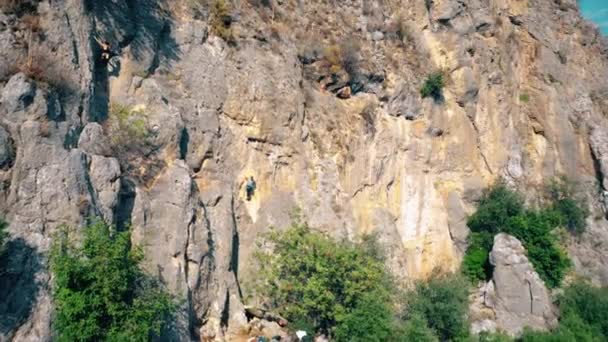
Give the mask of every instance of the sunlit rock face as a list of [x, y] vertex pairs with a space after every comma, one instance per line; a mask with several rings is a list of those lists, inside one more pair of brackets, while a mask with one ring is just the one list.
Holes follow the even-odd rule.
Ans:
[[[8, 67], [29, 56], [22, 39], [28, 35], [15, 14], [0, 14], [0, 58], [4, 79], [0, 109], [0, 209], [10, 223], [11, 236], [20, 238], [29, 249], [16, 264], [14, 278], [27, 282], [35, 274], [39, 288], [16, 287], [0, 298], [30, 297], [0, 332], [2, 340], [50, 340], [50, 310], [45, 255], [56, 227], [63, 224], [83, 228], [89, 215], [100, 216], [120, 226], [132, 225], [133, 241], [146, 250], [146, 269], [161, 278], [173, 292], [185, 298], [178, 339], [234, 341], [248, 329], [243, 306], [256, 299], [250, 284], [256, 275], [254, 258], [255, 240], [271, 227], [288, 227], [295, 207], [312, 227], [339, 239], [357, 239], [364, 234], [376, 233], [392, 272], [405, 283], [428, 277], [432, 272], [457, 270], [466, 247], [467, 220], [484, 188], [501, 178], [524, 194], [531, 205], [537, 204], [543, 184], [561, 173], [580, 183], [593, 209], [587, 233], [568, 245], [576, 270], [597, 283], [608, 284], [608, 243], [608, 233], [603, 192], [608, 189], [608, 109], [607, 46], [598, 32], [582, 18], [574, 0], [415, 1], [411, 0], [330, 1], [281, 1], [271, 9], [246, 1], [235, 2], [231, 10], [233, 43], [216, 36], [206, 8], [191, 8], [192, 2], [149, 0], [100, 2], [70, 1], [42, 1], [34, 8], [47, 38], [38, 42], [38, 52], [48, 55], [50, 86], [37, 84]], [[138, 156], [130, 159], [111, 147], [107, 121], [113, 103], [144, 113], [147, 139]], [[421, 98], [420, 89], [428, 74], [443, 71], [445, 86], [439, 99]], [[109, 70], [100, 65], [95, 35], [110, 40], [117, 55]], [[250, 202], [246, 200], [245, 178], [253, 176], [258, 186]]]

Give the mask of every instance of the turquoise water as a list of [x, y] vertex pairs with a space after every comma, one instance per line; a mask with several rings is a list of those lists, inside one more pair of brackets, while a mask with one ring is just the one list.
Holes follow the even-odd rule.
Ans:
[[604, 34], [608, 36], [608, 0], [580, 0], [579, 2], [581, 11], [584, 17], [596, 23]]

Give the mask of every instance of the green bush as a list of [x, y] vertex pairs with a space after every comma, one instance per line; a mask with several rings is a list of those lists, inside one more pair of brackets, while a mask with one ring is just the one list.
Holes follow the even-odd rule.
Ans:
[[346, 242], [336, 242], [321, 234], [311, 231], [307, 224], [296, 219], [290, 228], [283, 231], [273, 231], [265, 236], [264, 242], [272, 246], [271, 251], [257, 253], [260, 269], [261, 281], [258, 285], [260, 294], [265, 297], [268, 305], [291, 321], [296, 322], [301, 326], [309, 326], [316, 332], [328, 334], [339, 341], [347, 341], [356, 338], [372, 341], [379, 340], [375, 337], [388, 336], [392, 322], [391, 292], [393, 287], [391, 278], [378, 254], [379, 249], [370, 241], [366, 241], [362, 244], [354, 244]]
[[539, 332], [530, 330], [526, 330], [521, 339], [524, 342], [559, 342], [568, 341], [593, 342], [608, 341], [608, 288], [596, 288], [580, 281], [578, 281], [567, 287], [562, 295], [558, 297], [558, 303], [561, 313], [561, 315], [558, 328], [551, 332]]
[[602, 336], [608, 341], [608, 288], [600, 288], [594, 287], [586, 283], [580, 281], [573, 284], [567, 288], [563, 296], [559, 297], [559, 304], [563, 318], [572, 317], [579, 317], [581, 321], [589, 326], [588, 330]]
[[510, 342], [514, 340], [509, 336], [505, 334], [499, 332], [491, 333], [485, 332], [481, 332], [478, 336], [477, 340], [479, 341], [477, 342]]
[[438, 342], [439, 340], [434, 331], [430, 327], [429, 329], [428, 323], [424, 318], [417, 314], [411, 316], [397, 332], [389, 341], [400, 342], [416, 341], [417, 342]]
[[506, 230], [508, 221], [512, 217], [520, 215], [524, 212], [524, 208], [523, 201], [518, 194], [510, 190], [503, 183], [499, 183], [485, 192], [479, 202], [477, 212], [470, 217], [467, 223], [468, 227], [474, 232], [487, 232], [495, 234]]
[[107, 129], [110, 137], [110, 141], [115, 148], [131, 148], [135, 145], [142, 145], [149, 132], [146, 126], [146, 115], [143, 111], [133, 109], [133, 108], [116, 103], [112, 103], [110, 106], [109, 117], [107, 123]]
[[158, 336], [176, 307], [170, 296], [163, 291], [158, 283], [145, 275], [138, 266], [144, 256], [140, 250], [131, 248], [129, 231], [117, 232], [103, 222], [99, 221], [84, 229], [84, 240], [81, 245], [74, 243], [68, 229], [63, 229], [55, 238], [50, 257], [51, 270], [54, 276], [53, 298], [56, 309], [56, 314], [53, 323], [57, 341], [148, 341], [154, 336]]
[[585, 200], [581, 196], [577, 194], [577, 186], [562, 176], [549, 184], [548, 188], [549, 198], [552, 202], [551, 208], [558, 216], [559, 224], [572, 233], [578, 235], [582, 234], [586, 228], [586, 219], [589, 215], [589, 211]]
[[225, 0], [213, 0], [211, 8], [210, 28], [212, 33], [221, 38], [228, 43], [231, 44], [235, 43], [235, 39], [232, 31], [231, 24], [232, 19], [231, 16], [231, 12], [230, 3]]
[[393, 310], [390, 304], [384, 298], [376, 296], [372, 293], [361, 298], [354, 309], [345, 315], [340, 324], [336, 328], [334, 334], [334, 340], [340, 342], [340, 341], [349, 342], [385, 342], [391, 334], [393, 327], [392, 323], [393, 319]]
[[405, 314], [406, 320], [412, 320], [421, 317], [439, 340], [444, 341], [453, 340], [459, 338], [465, 338], [468, 334], [468, 324], [466, 318], [466, 314], [468, 310], [468, 297], [469, 285], [467, 281], [459, 275], [453, 274], [454, 275], [433, 276], [426, 282], [417, 283], [414, 291], [408, 294]]
[[440, 100], [442, 97], [442, 90], [444, 86], [444, 77], [442, 72], [434, 72], [428, 76], [420, 90], [422, 98], [431, 97], [436, 100]]
[[466, 276], [473, 281], [484, 280], [490, 279], [492, 275], [492, 266], [489, 261], [489, 254], [493, 244], [493, 235], [488, 232], [473, 232], [469, 237], [469, 246], [463, 259], [462, 270], [465, 276]]
[[552, 204], [546, 209], [538, 211], [524, 208], [523, 201], [518, 194], [510, 190], [503, 184], [499, 183], [484, 194], [481, 198], [477, 212], [469, 218], [468, 225], [472, 231], [469, 247], [463, 259], [462, 269], [464, 274], [474, 281], [490, 279], [491, 273], [491, 266], [488, 261], [488, 254], [492, 247], [492, 239], [495, 234], [502, 232], [507, 233], [519, 239], [527, 250], [528, 257], [541, 277], [550, 288], [559, 286], [570, 264], [568, 257], [558, 243], [556, 236], [552, 233], [557, 226], [572, 224], [572, 232], [584, 230], [584, 218], [586, 214], [579, 203], [571, 197], [571, 190], [564, 188], [552, 188], [551, 195]]

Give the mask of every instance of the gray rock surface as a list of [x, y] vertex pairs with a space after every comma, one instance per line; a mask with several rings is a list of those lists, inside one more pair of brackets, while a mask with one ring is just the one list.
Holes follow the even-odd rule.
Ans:
[[557, 325], [557, 319], [550, 295], [545, 285], [525, 255], [525, 250], [519, 240], [502, 232], [495, 237], [493, 249], [490, 254], [490, 262], [494, 267], [493, 276], [491, 281], [493, 285], [487, 288], [485, 304], [494, 310], [496, 318], [496, 327], [512, 335], [519, 335], [525, 326], [539, 330], [547, 330]]
[[462, 253], [466, 252], [467, 239], [470, 232], [466, 224], [467, 220], [467, 215], [462, 205], [462, 202], [457, 192], [450, 192], [448, 195], [447, 202], [448, 222], [451, 236], [458, 249]]
[[6, 85], [5, 85], [0, 102], [4, 110], [9, 113], [23, 110], [33, 102], [35, 93], [35, 86], [23, 73], [19, 73], [12, 76]]
[[601, 126], [595, 126], [591, 132], [590, 139], [590, 144], [591, 148], [599, 166], [602, 178], [602, 187], [608, 190], [608, 128]]
[[[427, 277], [437, 268], [457, 270], [468, 233], [465, 222], [485, 188], [502, 175], [534, 201], [543, 183], [561, 173], [583, 183], [594, 217], [586, 234], [568, 243], [576, 272], [592, 277], [597, 284], [608, 283], [607, 243], [606, 225], [597, 194], [598, 181], [606, 186], [606, 136], [608, 104], [603, 98], [608, 88], [608, 47], [596, 30], [580, 18], [574, 1], [521, 2], [434, 0], [427, 9], [425, 1], [282, 1], [275, 3], [276, 20], [266, 20], [262, 9], [247, 4], [233, 7], [232, 43], [214, 35], [207, 11], [188, 7], [185, 2], [150, 0], [125, 1], [41, 1], [33, 13], [40, 17], [44, 39], [34, 40], [36, 62], [44, 71], [35, 83], [13, 73], [27, 55], [27, 31], [16, 16], [0, 14], [0, 72], [10, 82], [3, 84], [0, 117], [0, 211], [10, 221], [11, 243], [24, 252], [13, 254], [10, 281], [0, 280], [0, 340], [50, 341], [50, 305], [45, 255], [55, 228], [63, 223], [80, 229], [91, 214], [119, 224], [133, 223], [133, 240], [146, 248], [146, 268], [185, 301], [175, 340], [240, 341], [251, 326], [244, 315], [243, 304], [257, 298], [248, 283], [257, 273], [252, 257], [256, 239], [271, 226], [287, 227], [293, 208], [298, 207], [314, 227], [338, 238], [355, 239], [363, 233], [377, 232], [389, 266], [404, 281]], [[523, 320], [549, 326], [543, 291], [522, 258], [510, 265], [496, 251], [497, 277], [483, 289], [480, 330], [505, 324], [516, 331]], [[145, 115], [140, 128], [145, 138], [131, 146], [113, 146], [104, 129], [113, 103], [135, 108]], [[442, 102], [420, 99], [420, 86], [427, 75], [439, 69], [447, 73]], [[99, 61], [99, 47], [92, 37], [111, 40], [117, 63], [110, 73]], [[255, 176], [259, 187], [251, 201], [244, 200], [244, 177]], [[536, 284], [529, 298], [514, 290], [528, 280]], [[353, 91], [348, 99], [338, 99], [334, 93], [347, 86]], [[517, 244], [504, 246], [519, 256]]]
[[95, 155], [106, 156], [110, 155], [112, 151], [109, 144], [109, 139], [104, 134], [102, 126], [97, 123], [90, 123], [85, 126], [80, 134], [78, 142], [78, 148], [84, 151], [89, 154]]
[[88, 176], [92, 189], [91, 195], [93, 204], [99, 211], [96, 215], [101, 217], [107, 222], [115, 223], [114, 215], [118, 202], [118, 198], [120, 186], [120, 177], [121, 175], [119, 163], [115, 158], [108, 158], [96, 155], [92, 155], [90, 159], [88, 170]]

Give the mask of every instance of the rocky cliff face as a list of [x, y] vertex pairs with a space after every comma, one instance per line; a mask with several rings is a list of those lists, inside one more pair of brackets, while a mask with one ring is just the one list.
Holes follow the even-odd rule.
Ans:
[[472, 305], [472, 330], [476, 332], [483, 331], [503, 331], [515, 335], [519, 334], [525, 326], [538, 330], [556, 327], [557, 323], [556, 314], [551, 301], [549, 292], [525, 254], [525, 250], [519, 240], [502, 232], [495, 237], [494, 244], [490, 257], [490, 262], [494, 267], [492, 280], [481, 287], [480, 295]]
[[[9, 273], [1, 282], [0, 339], [20, 341], [49, 340], [51, 307], [45, 257], [54, 231], [62, 223], [78, 228], [94, 215], [121, 226], [132, 224], [134, 242], [145, 247], [148, 270], [161, 278], [173, 292], [186, 299], [179, 339], [235, 340], [247, 325], [242, 299], [252, 294], [246, 283], [256, 274], [251, 255], [256, 237], [270, 226], [287, 226], [290, 212], [298, 206], [312, 225], [337, 237], [355, 238], [363, 233], [376, 232], [386, 249], [391, 269], [405, 281], [428, 276], [433, 269], [456, 270], [466, 245], [466, 220], [483, 188], [500, 177], [522, 190], [533, 204], [544, 181], [562, 173], [582, 184], [594, 213], [586, 234], [570, 244], [577, 271], [601, 283], [608, 284], [608, 223], [602, 193], [608, 189], [608, 46], [593, 28], [580, 17], [574, 0], [415, 1], [411, 0], [322, 1], [229, 1], [230, 35], [223, 38], [213, 23], [214, 13], [205, 1], [123, 0], [101, 1], [69, 0], [32, 2], [0, 15], [0, 70], [5, 78], [0, 108], [0, 209], [10, 222]], [[118, 105], [140, 114], [146, 131], [144, 140], [118, 144], [111, 120]], [[442, 69], [448, 81], [441, 100], [421, 99], [418, 91], [427, 74]], [[100, 49], [94, 37], [109, 40], [116, 55], [108, 69], [99, 59]], [[245, 201], [244, 177], [254, 176], [258, 186], [252, 201]]]

